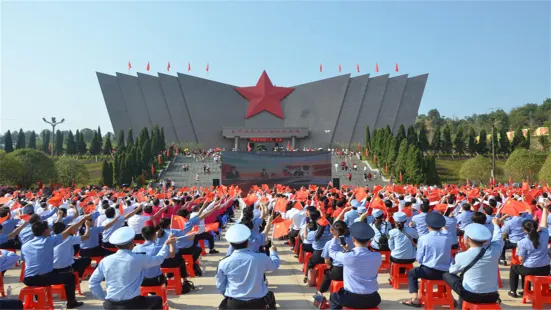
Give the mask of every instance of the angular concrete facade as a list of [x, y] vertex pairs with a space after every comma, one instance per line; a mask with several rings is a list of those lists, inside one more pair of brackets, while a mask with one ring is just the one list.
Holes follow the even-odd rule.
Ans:
[[[98, 72], [97, 76], [115, 134], [122, 130], [126, 131], [131, 128], [136, 134], [144, 127], [150, 128], [157, 124], [164, 127], [167, 142], [184, 143], [193, 142], [208, 147], [234, 148], [235, 139], [223, 134], [224, 129], [243, 130], [243, 136], [256, 136], [266, 138], [282, 138], [284, 143], [290, 143], [289, 130], [296, 128], [308, 128], [308, 136], [296, 139], [295, 148], [311, 147], [315, 148], [340, 147], [353, 148], [364, 141], [366, 126], [372, 129], [388, 127], [396, 131], [402, 123], [406, 127], [414, 123], [429, 74], [412, 77], [403, 75], [390, 78], [389, 74], [373, 77], [366, 75], [352, 77], [348, 74], [295, 86], [293, 91], [280, 102], [284, 116], [283, 120], [265, 110], [251, 117], [246, 118], [249, 101], [236, 91], [234, 86], [179, 73], [175, 76], [159, 73], [159, 77], [138, 73], [137, 77], [119, 73], [114, 76]], [[244, 148], [246, 142], [241, 142], [240, 147]], [[273, 131], [253, 129], [278, 129]]]

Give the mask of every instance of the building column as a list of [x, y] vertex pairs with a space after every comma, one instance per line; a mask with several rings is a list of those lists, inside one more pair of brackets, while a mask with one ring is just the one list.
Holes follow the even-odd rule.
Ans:
[[295, 149], [295, 144], [296, 140], [295, 136], [292, 136], [292, 141], [291, 145], [293, 150]]
[[234, 139], [234, 148], [237, 150], [239, 150], [239, 138], [237, 135]]

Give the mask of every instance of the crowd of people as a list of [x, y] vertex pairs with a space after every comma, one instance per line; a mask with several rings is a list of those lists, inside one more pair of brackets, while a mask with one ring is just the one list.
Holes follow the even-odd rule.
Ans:
[[[0, 198], [0, 249], [0, 271], [5, 272], [22, 259], [24, 263], [23, 283], [28, 286], [64, 285], [68, 309], [83, 305], [75, 297], [75, 271], [81, 279], [88, 277], [89, 288], [95, 298], [102, 300], [105, 309], [163, 309], [161, 296], [140, 296], [140, 287], [166, 285], [167, 277], [160, 268], [179, 268], [183, 286], [188, 292], [193, 290], [182, 255], [191, 255], [195, 276], [202, 276], [200, 241], [207, 240], [210, 254], [216, 254], [215, 241], [228, 222], [235, 221], [224, 235], [230, 246], [216, 272], [216, 287], [221, 295], [220, 309], [276, 309], [276, 295], [268, 290], [266, 273], [279, 269], [280, 260], [274, 239], [285, 239], [297, 256], [310, 253], [304, 273], [304, 282], [310, 284], [317, 265], [327, 265], [314, 300], [319, 307], [363, 309], [377, 307], [380, 303], [378, 280], [385, 256], [389, 253], [389, 264], [416, 264], [410, 271], [403, 268], [399, 272], [407, 274], [410, 297], [401, 301], [401, 306], [422, 307], [422, 301], [419, 295], [419, 280], [441, 280], [460, 297], [455, 303], [459, 308], [463, 302], [495, 304], [499, 302], [498, 284], [499, 278], [498, 263], [508, 265], [506, 251], [512, 250], [508, 296], [519, 299], [524, 293], [518, 290], [526, 275], [546, 276], [550, 274], [548, 214], [550, 206], [547, 188], [525, 183], [520, 188], [500, 184], [487, 188], [448, 185], [442, 188], [437, 187], [389, 184], [385, 187], [317, 187], [294, 189], [283, 186], [253, 186], [247, 194], [236, 187], [145, 189], [59, 189], [51, 195], [43, 195], [41, 191], [18, 191]], [[22, 308], [19, 300], [1, 299], [0, 308]], [[343, 288], [326, 296], [333, 281], [343, 281]], [[91, 266], [91, 259], [101, 257], [95, 268]], [[240, 218], [232, 218], [239, 208]], [[100, 286], [105, 280], [107, 291]]]

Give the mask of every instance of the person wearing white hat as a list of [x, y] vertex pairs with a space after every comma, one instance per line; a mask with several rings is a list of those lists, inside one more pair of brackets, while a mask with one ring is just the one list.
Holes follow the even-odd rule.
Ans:
[[275, 271], [281, 266], [276, 246], [272, 243], [269, 256], [263, 253], [255, 253], [248, 249], [248, 241], [251, 235], [251, 231], [247, 226], [240, 224], [235, 224], [228, 229], [226, 233], [226, 238], [234, 250], [232, 254], [226, 257], [219, 262], [218, 269], [216, 275], [216, 284], [217, 290], [225, 297], [218, 308], [225, 309], [276, 309], [276, 303], [274, 293], [269, 291], [264, 280], [264, 273], [267, 271]]
[[[498, 287], [498, 274], [496, 270], [501, 252], [504, 244], [502, 237], [500, 225], [501, 220], [495, 217], [492, 221], [494, 226], [493, 235], [484, 225], [477, 223], [468, 224], [465, 228], [465, 233], [466, 243], [468, 250], [457, 254], [448, 272], [443, 275], [443, 280], [459, 295], [458, 308], [461, 309], [463, 300], [473, 303], [495, 303], [499, 300]], [[489, 246], [484, 245], [490, 240]]]
[[389, 241], [389, 247], [391, 251], [390, 256], [390, 262], [393, 263], [406, 264], [415, 262], [416, 258], [416, 244], [418, 237], [416, 229], [406, 226], [408, 216], [403, 212], [397, 212], [392, 215], [397, 227], [391, 230], [390, 229], [388, 243]]
[[[135, 233], [133, 229], [129, 227], [121, 227], [112, 233], [110, 237], [109, 242], [119, 248], [117, 252], [101, 260], [94, 272], [89, 280], [89, 286], [90, 290], [95, 297], [104, 301], [103, 304], [104, 309], [163, 309], [163, 302], [161, 296], [140, 296], [140, 287], [144, 278], [144, 271], [150, 268], [161, 265], [165, 259], [169, 256], [169, 246], [174, 244], [177, 239], [173, 236], [169, 236], [162, 247], [155, 256], [145, 255], [131, 252], [134, 246], [134, 239]], [[107, 292], [104, 291], [100, 284], [104, 278], [106, 282]]]

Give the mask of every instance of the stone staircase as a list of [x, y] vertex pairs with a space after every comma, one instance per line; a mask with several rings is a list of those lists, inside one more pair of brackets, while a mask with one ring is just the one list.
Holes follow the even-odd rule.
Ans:
[[[357, 186], [367, 186], [372, 187], [375, 185], [382, 185], [387, 184], [388, 180], [380, 178], [378, 169], [373, 169], [368, 165], [366, 161], [363, 161], [355, 155], [332, 155], [332, 172], [333, 178], [340, 178], [340, 185]], [[364, 173], [370, 173], [374, 176], [371, 181], [364, 182]], [[342, 170], [340, 165], [343, 161], [348, 164], [349, 170]], [[349, 171], [352, 175], [351, 181], [348, 181], [348, 175]], [[357, 165], [357, 171], [352, 170], [354, 163]], [[335, 164], [338, 164], [339, 166], [337, 170], [335, 168]], [[364, 170], [367, 167], [365, 171]]]
[[[206, 158], [204, 162], [200, 160], [198, 161], [192, 157], [182, 156], [184, 155], [177, 155], [163, 174], [161, 179], [171, 179], [177, 187], [186, 186], [199, 186], [201, 187], [212, 186], [213, 182], [213, 179], [220, 179], [221, 173], [220, 165], [214, 162], [213, 158]], [[203, 168], [204, 164], [208, 164], [210, 168], [210, 174], [204, 173]], [[184, 172], [183, 165], [188, 163], [189, 167], [189, 171]], [[196, 174], [199, 174], [199, 181], [195, 181]]]

